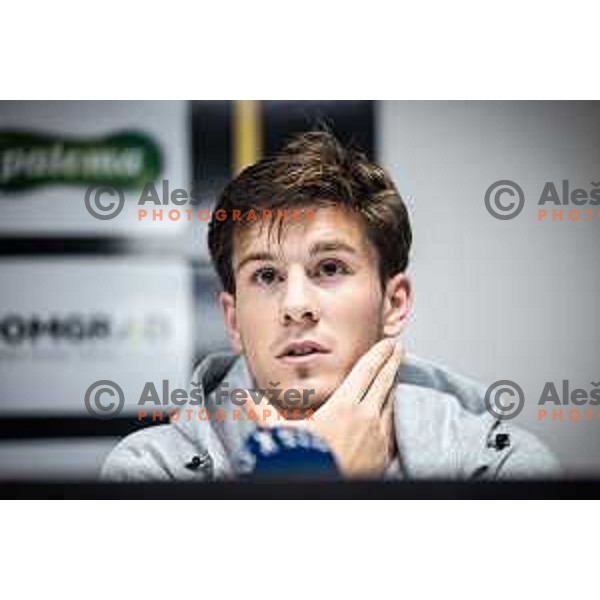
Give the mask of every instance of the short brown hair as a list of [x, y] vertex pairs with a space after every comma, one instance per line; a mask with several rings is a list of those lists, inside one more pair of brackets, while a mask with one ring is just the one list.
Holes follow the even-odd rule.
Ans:
[[379, 273], [382, 285], [392, 276], [407, 269], [412, 237], [411, 225], [405, 205], [393, 182], [383, 168], [369, 161], [363, 153], [352, 147], [344, 147], [329, 131], [315, 131], [301, 134], [295, 137], [275, 156], [265, 158], [244, 170], [226, 186], [220, 197], [209, 225], [208, 244], [212, 260], [225, 291], [235, 294], [235, 281], [232, 263], [235, 231], [245, 226], [246, 220], [236, 221], [231, 219], [217, 220], [214, 215], [217, 210], [224, 209], [229, 215], [232, 209], [241, 210], [242, 217], [250, 211], [273, 210], [328, 205], [341, 205], [356, 211], [365, 229], [365, 233], [377, 250], [379, 258]]

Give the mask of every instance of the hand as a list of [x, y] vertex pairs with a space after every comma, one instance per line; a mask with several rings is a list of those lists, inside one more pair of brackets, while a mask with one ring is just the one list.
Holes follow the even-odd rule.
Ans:
[[[384, 339], [376, 344], [360, 358], [340, 386], [322, 406], [309, 419], [301, 421], [285, 421], [285, 426], [303, 427], [322, 438], [329, 446], [343, 475], [349, 478], [368, 478], [381, 476], [393, 457], [395, 449], [393, 422], [393, 397], [395, 377], [405, 354], [400, 342], [393, 339]], [[263, 425], [283, 424], [275, 412]]]

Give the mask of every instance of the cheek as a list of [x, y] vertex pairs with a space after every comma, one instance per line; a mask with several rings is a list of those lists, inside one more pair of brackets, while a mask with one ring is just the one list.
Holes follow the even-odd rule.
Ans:
[[239, 307], [238, 314], [238, 326], [243, 350], [252, 362], [260, 361], [262, 356], [268, 353], [273, 343], [276, 332], [276, 307], [271, 305], [267, 300], [263, 299], [259, 302], [251, 302]]
[[366, 352], [381, 338], [382, 330], [381, 296], [375, 288], [365, 287], [360, 290], [355, 290], [352, 299], [337, 298], [335, 309], [330, 314], [329, 324], [333, 327], [334, 334], [338, 341], [339, 356], [343, 361], [345, 369], [351, 368], [358, 359]]
[[338, 296], [335, 301], [335, 309], [331, 312], [332, 322], [337, 323], [350, 335], [359, 336], [378, 329], [381, 323], [381, 295], [377, 288], [373, 289], [372, 284], [366, 284], [355, 287], [346, 294]]

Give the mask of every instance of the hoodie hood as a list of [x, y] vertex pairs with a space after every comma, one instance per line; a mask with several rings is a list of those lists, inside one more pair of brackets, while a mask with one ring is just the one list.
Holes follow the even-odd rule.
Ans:
[[[483, 413], [485, 388], [432, 363], [408, 354], [398, 373], [394, 401], [394, 425], [397, 445], [401, 459], [392, 462], [386, 476], [400, 479], [415, 472], [430, 477], [442, 476], [450, 469], [456, 471], [458, 456], [464, 454], [464, 449], [455, 446], [468, 430], [469, 445], [474, 435], [478, 439], [475, 448], [486, 450], [485, 437], [495, 421], [487, 412], [480, 419], [466, 418]], [[239, 409], [229, 398], [229, 392], [235, 389], [252, 389], [254, 385], [245, 357], [223, 353], [207, 356], [195, 370], [191, 384], [201, 386], [204, 393], [205, 408], [212, 414], [218, 409], [226, 410], [227, 416], [222, 422], [214, 419], [176, 422], [172, 425], [182, 432], [201, 439], [213, 461], [215, 472], [225, 477], [232, 477], [247, 472], [247, 461], [244, 454], [244, 444], [249, 434], [256, 429], [256, 422], [243, 419], [233, 420], [233, 409]], [[472, 458], [477, 462], [476, 452]]]
[[[408, 355], [398, 372], [394, 393], [394, 430], [399, 456], [390, 466], [384, 477], [388, 479], [482, 479], [551, 477], [560, 472], [555, 458], [533, 435], [503, 421], [495, 420], [485, 409], [485, 387], [432, 362]], [[205, 481], [234, 478], [247, 473], [250, 467], [244, 449], [246, 438], [256, 427], [255, 421], [233, 418], [233, 410], [240, 410], [228, 397], [232, 389], [253, 389], [254, 384], [244, 357], [223, 353], [208, 355], [193, 372], [192, 385], [202, 391], [203, 405], [211, 414], [219, 408], [227, 412], [226, 419], [186, 420], [146, 428], [127, 437], [110, 453], [102, 468], [101, 477], [113, 481]], [[497, 443], [500, 434], [507, 443]]]

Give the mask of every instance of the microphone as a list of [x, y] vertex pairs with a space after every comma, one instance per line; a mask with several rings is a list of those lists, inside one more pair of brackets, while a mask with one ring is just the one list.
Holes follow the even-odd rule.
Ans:
[[276, 479], [285, 480], [340, 480], [341, 477], [332, 452], [322, 439], [305, 429], [280, 426], [269, 428], [258, 428], [249, 435], [245, 444], [245, 453], [248, 470], [244, 478], [254, 480]]

